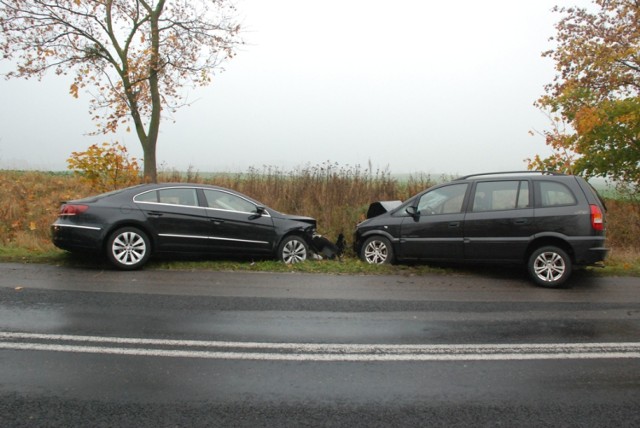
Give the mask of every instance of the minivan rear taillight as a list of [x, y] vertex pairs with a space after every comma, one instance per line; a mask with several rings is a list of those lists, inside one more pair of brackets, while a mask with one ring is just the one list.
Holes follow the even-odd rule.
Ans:
[[71, 204], [63, 204], [61, 207], [59, 215], [62, 216], [72, 216], [80, 214], [84, 212], [89, 208], [87, 205]]
[[600, 231], [604, 230], [604, 217], [602, 211], [599, 206], [595, 205], [590, 205], [591, 217], [591, 223], [593, 230]]

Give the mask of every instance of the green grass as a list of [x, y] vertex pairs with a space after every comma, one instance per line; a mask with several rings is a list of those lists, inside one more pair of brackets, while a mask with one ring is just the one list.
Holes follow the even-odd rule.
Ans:
[[[517, 266], [481, 265], [464, 266], [460, 265], [416, 264], [381, 265], [369, 265], [352, 256], [348, 256], [340, 260], [309, 260], [303, 263], [289, 265], [273, 260], [223, 260], [200, 257], [181, 257], [177, 259], [163, 258], [152, 258], [144, 268], [149, 270], [200, 271], [300, 273], [342, 275], [390, 275], [415, 276], [427, 274], [458, 275], [478, 275], [498, 277], [516, 277], [525, 275], [524, 267]], [[113, 269], [104, 258], [90, 255], [74, 255], [58, 249], [48, 250], [31, 250], [15, 246], [0, 246], [0, 262], [26, 263], [27, 264], [38, 263], [90, 269]], [[612, 257], [607, 260], [604, 268], [588, 268], [590, 274], [601, 276], [640, 276], [640, 259], [626, 255], [625, 257]]]
[[614, 258], [610, 258], [605, 261], [605, 267], [601, 269], [597, 268], [594, 268], [593, 271], [595, 274], [608, 276], [627, 276], [640, 277], [640, 260], [630, 261], [621, 260]]
[[57, 249], [47, 250], [34, 250], [18, 246], [0, 246], [0, 262], [11, 262], [34, 263], [54, 263], [67, 258], [70, 256], [65, 252]]

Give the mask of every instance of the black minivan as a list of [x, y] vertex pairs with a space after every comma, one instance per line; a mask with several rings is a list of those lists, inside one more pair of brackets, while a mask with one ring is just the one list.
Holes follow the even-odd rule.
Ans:
[[605, 206], [593, 187], [580, 177], [555, 173], [554, 172], [506, 172], [469, 175], [428, 189], [405, 201], [378, 202], [371, 204], [366, 220], [357, 225], [354, 242], [356, 253], [366, 262], [376, 264], [415, 260], [453, 262], [522, 263], [526, 265], [532, 279], [541, 286], [556, 287], [564, 283], [571, 274], [573, 266], [597, 265], [605, 259], [608, 251], [605, 247]]

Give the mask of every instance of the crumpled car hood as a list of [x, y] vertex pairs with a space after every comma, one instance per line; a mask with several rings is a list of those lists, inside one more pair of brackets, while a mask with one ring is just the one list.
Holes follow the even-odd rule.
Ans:
[[271, 210], [272, 217], [277, 218], [290, 220], [303, 222], [309, 224], [313, 226], [317, 226], [317, 221], [315, 218], [303, 216], [293, 215], [281, 213], [274, 210]]
[[375, 217], [390, 211], [396, 208], [402, 204], [402, 201], [397, 200], [393, 201], [379, 201], [371, 203], [367, 212], [367, 219]]

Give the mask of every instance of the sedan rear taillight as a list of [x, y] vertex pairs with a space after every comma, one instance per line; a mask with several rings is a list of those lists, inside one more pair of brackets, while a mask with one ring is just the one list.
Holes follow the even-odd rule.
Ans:
[[63, 204], [61, 207], [59, 215], [62, 216], [72, 216], [80, 214], [84, 212], [89, 208], [87, 205], [71, 204]]
[[591, 217], [591, 222], [592, 228], [596, 231], [600, 231], [604, 230], [604, 217], [602, 211], [599, 206], [595, 205], [590, 205]]

